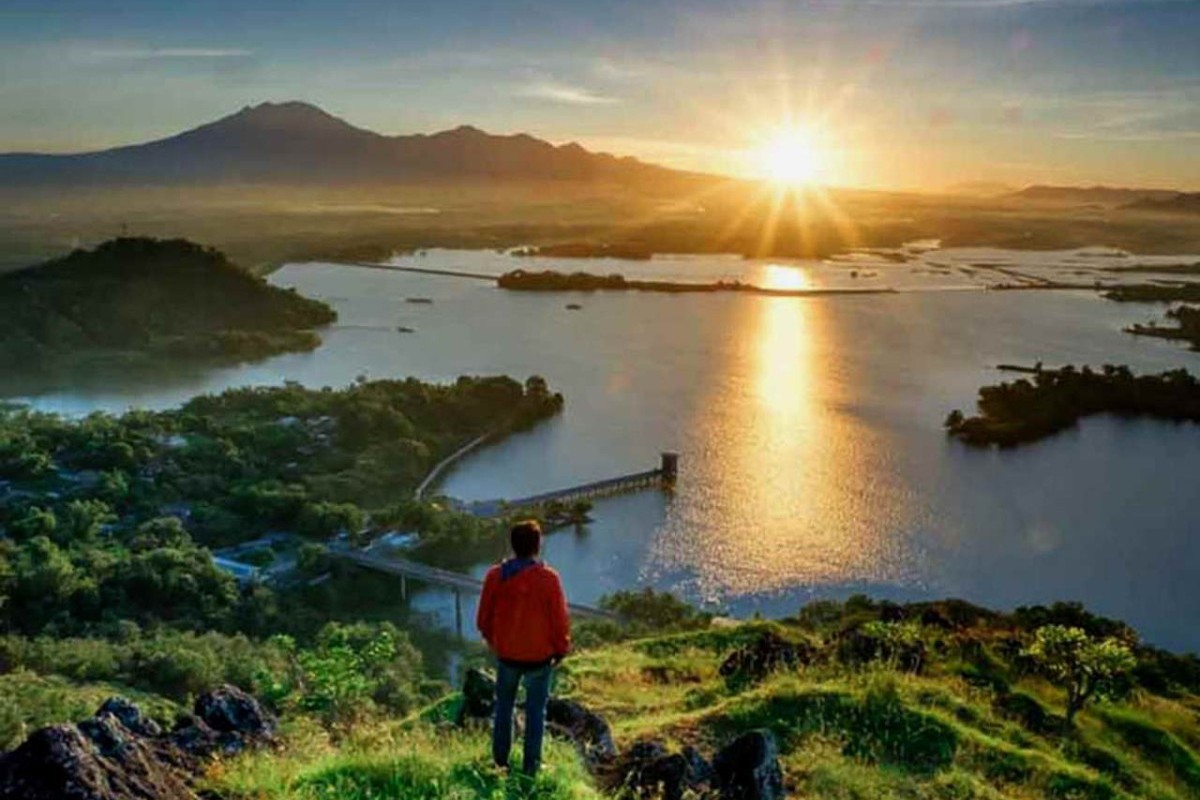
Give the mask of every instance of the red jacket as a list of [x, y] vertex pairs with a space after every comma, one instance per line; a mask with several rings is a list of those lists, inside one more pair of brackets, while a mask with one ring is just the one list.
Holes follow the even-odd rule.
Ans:
[[490, 568], [485, 579], [477, 614], [477, 628], [496, 656], [505, 661], [537, 663], [566, 655], [570, 647], [569, 621], [566, 598], [558, 574], [540, 561], [511, 559]]

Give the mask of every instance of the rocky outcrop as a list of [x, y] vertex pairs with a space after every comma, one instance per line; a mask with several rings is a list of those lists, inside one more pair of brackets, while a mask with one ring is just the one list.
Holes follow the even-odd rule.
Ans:
[[750, 643], [736, 649], [726, 657], [719, 669], [719, 674], [728, 681], [755, 683], [760, 681], [776, 670], [788, 668], [793, 669], [811, 663], [816, 656], [816, 649], [810, 645], [789, 642], [773, 632], [767, 631]]
[[458, 725], [464, 725], [469, 719], [491, 720], [494, 713], [495, 681], [488, 673], [476, 668], [471, 668], [466, 672], [462, 693], [462, 701], [455, 720]]
[[552, 731], [556, 731], [569, 738], [574, 742], [589, 766], [594, 768], [598, 765], [611, 762], [617, 755], [617, 749], [608, 722], [601, 716], [589, 710], [581, 704], [572, 700], [550, 698], [547, 707], [546, 720]]
[[620, 788], [638, 797], [659, 798], [666, 800], [682, 800], [689, 791], [693, 797], [711, 796], [710, 782], [714, 775], [712, 767], [694, 747], [688, 746], [680, 753], [669, 753], [665, 745], [657, 741], [641, 741], [633, 744], [621, 757], [618, 771]]
[[784, 797], [783, 779], [777, 744], [773, 734], [766, 730], [754, 730], [739, 736], [720, 750], [714, 758], [715, 783], [723, 800], [777, 800]]
[[206, 759], [216, 754], [232, 753], [274, 741], [275, 721], [254, 699], [235, 687], [226, 686], [198, 698], [194, 713], [168, 734], [129, 700], [115, 696], [104, 702], [94, 717], [74, 725], [56, 725], [36, 730], [20, 747], [0, 757], [0, 800], [200, 800], [190, 783]]

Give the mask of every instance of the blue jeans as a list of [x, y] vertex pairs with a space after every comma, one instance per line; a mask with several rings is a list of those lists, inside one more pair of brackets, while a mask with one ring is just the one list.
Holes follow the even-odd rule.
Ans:
[[549, 697], [552, 669], [549, 664], [538, 667], [524, 667], [498, 662], [493, 733], [493, 757], [496, 765], [507, 766], [512, 745], [513, 729], [513, 713], [518, 689], [523, 679], [526, 691], [524, 744], [523, 749], [523, 771], [530, 776], [536, 774], [540, 765], [547, 702]]

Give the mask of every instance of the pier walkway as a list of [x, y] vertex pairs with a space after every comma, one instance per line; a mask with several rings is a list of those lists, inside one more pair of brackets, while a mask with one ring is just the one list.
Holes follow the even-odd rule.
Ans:
[[506, 509], [538, 507], [553, 503], [569, 503], [649, 488], [656, 485], [665, 486], [673, 485], [677, 476], [678, 455], [674, 453], [663, 453], [660, 466], [655, 469], [624, 475], [548, 492], [512, 499], [501, 499], [478, 501], [463, 504], [462, 509], [480, 517], [492, 517], [501, 515]]
[[419, 274], [448, 276], [486, 281], [495, 283], [499, 276], [463, 270], [457, 270], [394, 265], [368, 262], [348, 261], [337, 261], [335, 262], [327, 262], [337, 265], [379, 270], [413, 273]]

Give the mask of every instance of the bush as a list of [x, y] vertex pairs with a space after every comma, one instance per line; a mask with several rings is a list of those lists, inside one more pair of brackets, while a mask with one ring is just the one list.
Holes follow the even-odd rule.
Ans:
[[1044, 675], [1061, 686], [1067, 695], [1065, 723], [1069, 726], [1087, 701], [1096, 696], [1115, 696], [1127, 691], [1129, 687], [1121, 681], [1136, 665], [1136, 659], [1128, 646], [1115, 639], [1094, 640], [1081, 628], [1047, 625], [1037, 630], [1035, 640], [1026, 652], [1040, 668]]

